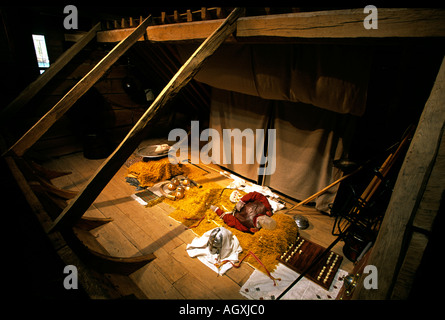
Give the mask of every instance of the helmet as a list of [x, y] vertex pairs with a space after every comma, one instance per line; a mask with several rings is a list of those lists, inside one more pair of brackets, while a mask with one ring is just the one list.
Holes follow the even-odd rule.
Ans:
[[218, 255], [218, 259], [223, 260], [229, 257], [233, 252], [233, 248], [237, 245], [238, 241], [231, 231], [223, 227], [219, 227], [211, 230], [207, 245], [211, 254], [215, 254]]
[[223, 242], [223, 233], [221, 232], [221, 228], [216, 228], [212, 230], [208, 240], [207, 246], [208, 246], [211, 253], [214, 254], [220, 254]]

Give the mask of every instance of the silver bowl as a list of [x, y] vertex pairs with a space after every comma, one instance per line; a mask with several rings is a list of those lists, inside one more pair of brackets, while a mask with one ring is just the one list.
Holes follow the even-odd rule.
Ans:
[[304, 230], [304, 229], [308, 228], [309, 224], [309, 222], [307, 218], [301, 215], [298, 215], [298, 214], [294, 216], [294, 219], [296, 223], [300, 230]]

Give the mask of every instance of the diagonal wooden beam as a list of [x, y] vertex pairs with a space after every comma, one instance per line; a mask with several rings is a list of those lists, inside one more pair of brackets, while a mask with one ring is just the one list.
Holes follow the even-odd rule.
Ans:
[[364, 281], [359, 280], [353, 294], [353, 299], [366, 300], [382, 300], [390, 298], [402, 262], [405, 256], [413, 219], [420, 203], [433, 168], [445, 126], [445, 57], [444, 57], [430, 95], [426, 103], [418, 124], [417, 128], [400, 170], [376, 240], [366, 264], [374, 265], [378, 271], [378, 288], [374, 289], [365, 288]]
[[84, 213], [89, 207], [127, 159], [137, 147], [144, 137], [144, 130], [159, 110], [174, 98], [178, 93], [193, 77], [197, 73], [204, 63], [217, 49], [225, 40], [229, 36], [236, 30], [236, 20], [243, 14], [244, 10], [240, 8], [235, 8], [232, 12], [216, 31], [204, 41], [179, 70], [158, 96], [155, 100], [116, 149], [104, 162], [95, 174], [88, 182], [76, 197], [70, 203], [54, 222], [49, 232], [58, 229], [71, 227]]
[[11, 116], [17, 112], [31, 100], [37, 93], [63, 69], [90, 41], [96, 37], [96, 33], [101, 30], [100, 23], [97, 23], [94, 27], [67, 50], [42, 74], [34, 81], [25, 88], [7, 107], [3, 109], [0, 115], [1, 122], [5, 123]]
[[49, 128], [73, 106], [76, 101], [94, 85], [115, 62], [144, 34], [151, 20], [151, 16], [149, 16], [124, 39], [120, 42], [86, 75], [48, 112], [30, 129], [8, 150], [8, 153], [13, 152], [18, 156], [22, 156]]

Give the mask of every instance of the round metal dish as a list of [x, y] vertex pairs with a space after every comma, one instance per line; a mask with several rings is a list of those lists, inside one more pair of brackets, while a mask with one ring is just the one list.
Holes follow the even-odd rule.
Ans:
[[294, 216], [294, 219], [296, 223], [300, 230], [304, 230], [305, 229], [309, 226], [309, 222], [307, 218], [301, 215], [298, 215], [298, 214]]
[[142, 147], [137, 150], [137, 155], [148, 159], [157, 159], [162, 158], [168, 155], [169, 148], [160, 153], [155, 152], [156, 148], [160, 145], [150, 145], [148, 146]]

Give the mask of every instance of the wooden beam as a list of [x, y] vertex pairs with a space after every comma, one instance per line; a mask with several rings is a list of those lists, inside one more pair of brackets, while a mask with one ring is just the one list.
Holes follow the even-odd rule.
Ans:
[[63, 176], [72, 174], [72, 172], [70, 171], [58, 171], [46, 168], [45, 167], [40, 165], [33, 161], [30, 161], [29, 164], [32, 169], [35, 173], [35, 174], [44, 178], [48, 180], [50, 180]]
[[[66, 243], [60, 232], [56, 232], [49, 235], [48, 236], [51, 243], [54, 248], [61, 257], [65, 264], [74, 264], [78, 269], [79, 281], [89, 296], [101, 299], [106, 299], [115, 298], [118, 296], [114, 295], [110, 296], [109, 291], [104, 286], [106, 278], [101, 275], [96, 273], [88, 268], [83, 263]], [[44, 229], [45, 229], [51, 226], [51, 220], [42, 204], [27, 182], [25, 178], [12, 157], [5, 157], [5, 160], [13, 176], [31, 209]], [[0, 138], [0, 148], [2, 151], [4, 142], [1, 136]]]
[[107, 218], [87, 217], [81, 217], [77, 222], [74, 227], [84, 230], [88, 231], [96, 228], [106, 224], [113, 221], [115, 219], [111, 218]]
[[10, 148], [8, 152], [13, 151], [17, 156], [22, 156], [55, 122], [67, 112], [82, 95], [86, 93], [123, 54], [144, 34], [147, 27], [151, 20], [151, 17], [148, 17], [124, 39], [118, 44], [86, 75], [48, 112]]
[[413, 232], [409, 240], [408, 250], [407, 251], [401, 268], [397, 276], [397, 280], [395, 284], [394, 288], [391, 293], [391, 300], [405, 300], [409, 299], [409, 295], [414, 281], [416, 272], [420, 264], [425, 250], [428, 244], [429, 239], [425, 234], [417, 232]]
[[243, 18], [238, 22], [237, 37], [285, 37], [308, 38], [355, 38], [364, 37], [368, 38], [399, 37], [445, 37], [445, 10], [431, 9], [378, 8], [378, 29], [368, 29], [364, 27], [363, 21], [368, 15], [361, 9], [338, 10], [294, 13]]
[[[263, 39], [267, 39], [268, 42], [279, 41], [283, 39], [325, 39], [392, 38], [445, 37], [445, 9], [406, 9], [398, 8], [394, 9], [380, 8], [378, 12], [378, 29], [372, 29], [368, 30], [364, 28], [363, 21], [367, 15], [363, 13], [363, 9], [339, 10], [308, 12], [299, 12], [264, 16], [246, 17], [240, 18], [237, 23], [237, 39], [244, 41]], [[151, 26], [147, 28], [147, 34], [149, 41], [162, 42], [201, 40], [206, 39], [217, 27], [222, 22], [218, 20], [207, 20], [184, 23], [165, 25]], [[97, 42], [118, 42], [129, 33], [131, 28], [98, 32]]]
[[404, 259], [407, 241], [408, 229], [421, 200], [433, 166], [439, 146], [445, 124], [445, 56], [429, 98], [424, 108], [414, 136], [401, 168], [377, 238], [369, 258], [368, 264], [376, 266], [378, 271], [378, 289], [365, 289], [362, 281], [358, 284], [353, 296], [354, 299], [386, 299], [390, 298], [394, 284], [398, 274], [398, 269]]
[[144, 130], [159, 110], [171, 101], [178, 93], [194, 76], [200, 69], [204, 63], [217, 49], [224, 41], [227, 37], [235, 31], [237, 19], [243, 14], [244, 10], [240, 8], [236, 8], [232, 12], [216, 31], [210, 37], [204, 41], [185, 63], [166, 86], [117, 148], [104, 162], [95, 174], [88, 182], [76, 197], [70, 203], [54, 222], [49, 232], [61, 228], [70, 228], [81, 217], [112, 178], [123, 164], [138, 146], [145, 136]]
[[96, 34], [100, 29], [100, 23], [97, 23], [90, 31], [84, 35], [58, 58], [55, 62], [51, 64], [49, 68], [34, 81], [25, 88], [7, 107], [3, 109], [0, 115], [1, 122], [4, 123], [10, 118], [10, 116], [16, 113], [32, 99], [44, 86], [58, 74], [60, 70], [64, 67], [96, 36]]
[[[217, 29], [224, 20], [222, 19], [216, 19], [218, 20], [199, 21], [184, 23], [165, 24], [161, 25], [151, 26], [147, 28], [147, 36], [150, 42], [163, 42], [186, 41], [190, 40], [195, 41], [203, 41]], [[112, 43], [119, 41], [130, 33], [133, 30], [128, 28], [126, 29], [116, 29], [98, 33], [98, 42]]]
[[114, 273], [128, 275], [134, 272], [155, 259], [157, 257], [152, 253], [131, 257], [118, 257], [109, 255], [106, 251], [102, 253], [88, 245], [94, 244], [95, 246], [102, 247], [97, 244], [97, 240], [86, 230], [75, 227], [69, 230], [64, 230], [63, 235], [69, 246], [89, 265], [98, 271], [105, 273]]

